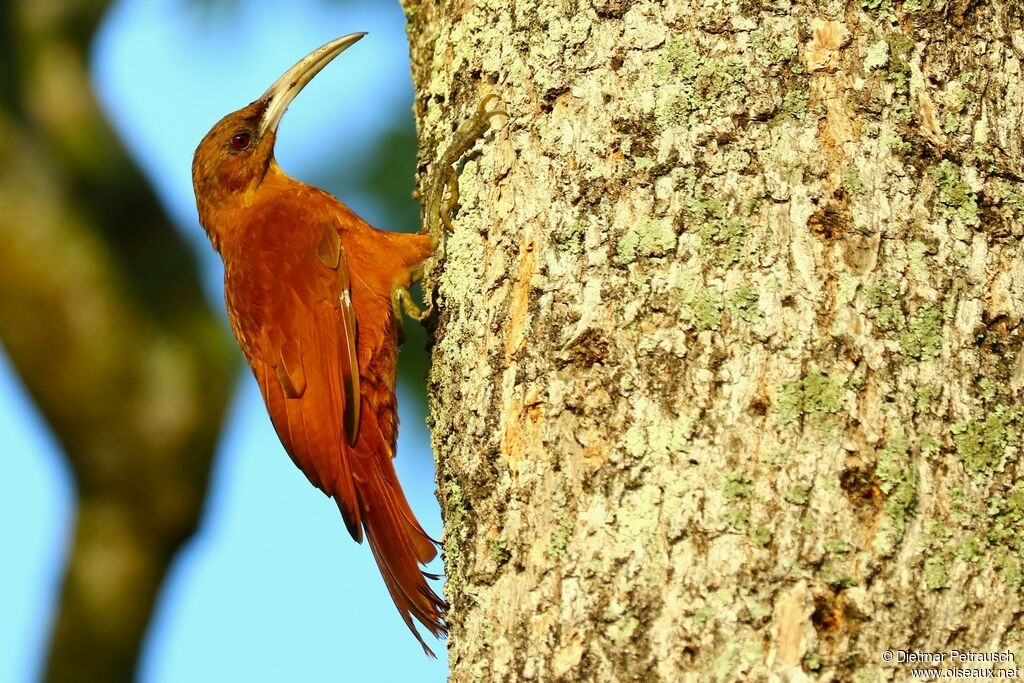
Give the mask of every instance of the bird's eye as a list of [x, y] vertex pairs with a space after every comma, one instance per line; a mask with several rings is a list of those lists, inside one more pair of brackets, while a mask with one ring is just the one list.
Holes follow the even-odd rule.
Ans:
[[243, 150], [249, 147], [251, 140], [250, 134], [246, 132], [241, 132], [235, 134], [231, 139], [231, 144], [234, 149], [239, 150]]

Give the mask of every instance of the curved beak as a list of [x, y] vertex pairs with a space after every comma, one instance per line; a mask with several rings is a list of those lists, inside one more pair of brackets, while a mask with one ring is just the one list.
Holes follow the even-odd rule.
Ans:
[[260, 136], [269, 131], [275, 131], [285, 111], [292, 101], [305, 85], [331, 61], [349, 47], [365, 36], [365, 31], [346, 35], [329, 42], [315, 50], [300, 60], [272, 84], [260, 99], [268, 102], [258, 130]]

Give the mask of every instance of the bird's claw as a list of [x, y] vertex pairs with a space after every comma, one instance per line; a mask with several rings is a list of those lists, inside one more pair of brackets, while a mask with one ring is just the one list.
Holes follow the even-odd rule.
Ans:
[[392, 294], [392, 304], [397, 336], [399, 345], [405, 342], [405, 338], [403, 313], [411, 319], [421, 322], [430, 317], [432, 313], [432, 305], [422, 309], [417, 305], [408, 289], [404, 288], [396, 288]]

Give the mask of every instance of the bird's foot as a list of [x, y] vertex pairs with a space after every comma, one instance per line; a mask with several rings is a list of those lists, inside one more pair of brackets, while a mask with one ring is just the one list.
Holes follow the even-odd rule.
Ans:
[[403, 313], [411, 319], [421, 322], [430, 316], [432, 312], [432, 307], [422, 309], [417, 305], [408, 289], [404, 288], [397, 288], [392, 293], [391, 298], [399, 346], [405, 342], [404, 322]]
[[458, 127], [448, 148], [439, 160], [428, 183], [427, 208], [424, 226], [420, 232], [431, 235], [432, 244], [435, 249], [442, 243], [445, 230], [450, 231], [454, 229], [450, 218], [458, 203], [458, 172], [454, 166], [490, 128], [492, 119], [496, 116], [508, 116], [507, 112], [500, 104], [493, 108], [489, 108], [492, 102], [500, 99], [498, 95], [492, 93], [481, 100], [473, 117], [466, 120]]

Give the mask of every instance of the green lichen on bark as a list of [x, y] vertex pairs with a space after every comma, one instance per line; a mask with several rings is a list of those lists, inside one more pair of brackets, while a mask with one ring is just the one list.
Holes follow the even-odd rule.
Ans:
[[568, 542], [574, 532], [575, 526], [574, 521], [570, 518], [564, 520], [552, 533], [547, 552], [548, 558], [556, 558], [564, 556], [566, 552]]
[[835, 555], [847, 555], [850, 551], [850, 547], [847, 542], [841, 539], [831, 539], [825, 543], [825, 551]]
[[794, 60], [798, 55], [799, 44], [793, 35], [775, 35], [762, 29], [756, 29], [750, 32], [749, 42], [755, 56], [760, 63], [781, 66], [786, 65], [795, 67]]
[[937, 390], [933, 387], [929, 386], [917, 386], [912, 388], [908, 395], [913, 402], [914, 411], [920, 414], [930, 412], [933, 400], [937, 394]]
[[870, 314], [874, 319], [875, 323], [881, 331], [888, 332], [898, 331], [903, 328], [906, 319], [903, 312], [899, 296], [899, 288], [897, 284], [888, 280], [881, 280], [868, 287], [866, 294], [866, 301]]
[[1020, 571], [1024, 557], [1024, 482], [1017, 482], [1004, 492], [984, 499], [958, 486], [950, 490], [951, 518], [960, 526], [954, 531], [950, 530], [944, 539], [945, 547], [954, 542], [952, 554], [957, 560], [993, 569], [998, 577], [1013, 591], [1024, 597]]
[[507, 541], [504, 539], [499, 539], [491, 542], [490, 548], [493, 560], [496, 566], [500, 568], [501, 567], [508, 563], [511, 558], [511, 554], [507, 547]]
[[791, 423], [806, 417], [820, 417], [824, 415], [839, 413], [843, 407], [846, 389], [833, 378], [818, 370], [813, 370], [800, 381], [784, 383], [780, 386], [776, 403], [776, 408], [783, 423]]
[[616, 260], [622, 264], [629, 264], [641, 257], [653, 257], [664, 256], [674, 249], [676, 239], [675, 232], [667, 221], [658, 219], [640, 221], [620, 238], [616, 251]]
[[931, 590], [936, 590], [950, 587], [950, 581], [947, 567], [944, 559], [940, 556], [933, 556], [926, 558], [922, 575], [926, 585]]
[[987, 542], [994, 550], [994, 563], [1001, 578], [1013, 589], [1024, 597], [1024, 581], [1022, 577], [1021, 568], [1024, 563], [1024, 482], [1018, 482], [1003, 496], [998, 496], [991, 501], [987, 509], [991, 517], [991, 522], [986, 535]]
[[958, 217], [968, 225], [976, 227], [980, 225], [980, 220], [977, 193], [970, 188], [964, 181], [960, 170], [951, 161], [943, 159], [940, 163], [929, 170], [936, 186], [940, 214], [946, 218]]
[[662, 50], [654, 71], [663, 82], [657, 93], [656, 119], [661, 126], [684, 124], [705, 116], [738, 106], [746, 92], [745, 84], [747, 64], [743, 59], [733, 55], [719, 57], [703, 55], [683, 37], [671, 38]]
[[942, 313], [940, 309], [934, 306], [926, 305], [920, 307], [907, 321], [906, 328], [899, 333], [899, 339], [901, 347], [908, 356], [920, 360], [936, 356], [941, 349], [942, 335]]
[[1001, 201], [1001, 213], [1004, 218], [1018, 224], [1024, 222], [1024, 192], [1021, 187], [1020, 183], [1013, 184], [1005, 180], [1001, 179], [997, 181], [997, 194]]
[[727, 308], [730, 314], [742, 320], [750, 325], [756, 325], [764, 321], [764, 315], [758, 304], [759, 294], [755, 287], [749, 284], [742, 284], [731, 291], [728, 297]]
[[789, 488], [784, 492], [783, 497], [785, 501], [794, 505], [802, 506], [807, 503], [812, 487], [808, 484], [798, 484]]
[[445, 488], [445, 495], [443, 510], [445, 517], [445, 547], [456, 553], [467, 536], [469, 531], [465, 528], [469, 513], [461, 488], [457, 482], [453, 482]]
[[1024, 415], [1019, 407], [1002, 404], [997, 404], [992, 409], [976, 413], [972, 419], [956, 422], [950, 428], [957, 455], [962, 463], [966, 473], [976, 478], [987, 475], [995, 471], [1002, 471], [1007, 461], [1016, 458], [1020, 452], [1021, 433], [1024, 428]]
[[856, 167], [850, 166], [843, 171], [841, 180], [843, 188], [850, 193], [862, 195], [867, 194], [867, 189], [864, 184]]
[[751, 512], [750, 499], [753, 491], [751, 478], [744, 474], [734, 474], [723, 477], [720, 483], [721, 494], [725, 509], [722, 517], [729, 529], [738, 533], [744, 533], [749, 527]]
[[[584, 248], [584, 243], [587, 227], [587, 222], [579, 220], [566, 222], [552, 233], [552, 238], [556, 249], [569, 252], [577, 255], [582, 253]], [[632, 253], [628, 260], [632, 260], [636, 256], [635, 252], [638, 244], [631, 248]]]
[[[894, 281], [882, 279], [874, 283], [866, 290], [865, 299], [869, 313], [880, 332], [895, 333], [903, 352], [908, 356], [917, 360], [926, 360], [939, 354], [942, 342], [943, 312], [941, 308], [930, 304], [920, 305], [908, 318], [904, 311], [904, 306], [899, 287]], [[927, 248], [923, 243], [912, 243], [909, 250], [911, 268], [919, 281], [927, 281], [927, 272], [922, 261]]]
[[718, 329], [724, 308], [724, 300], [721, 292], [714, 288], [707, 288], [701, 290], [685, 302], [681, 310], [681, 316], [683, 320], [688, 322], [699, 331]]
[[878, 453], [878, 457], [875, 467], [875, 473], [879, 481], [879, 487], [886, 497], [883, 508], [887, 516], [880, 528], [875, 540], [875, 551], [884, 556], [890, 555], [903, 537], [908, 519], [913, 513], [916, 506], [918, 477], [916, 467], [911, 458], [911, 445], [908, 439], [902, 436], [891, 438]]
[[763, 546], [769, 544], [773, 537], [772, 529], [766, 525], [760, 525], [753, 530], [752, 538], [756, 543]]

